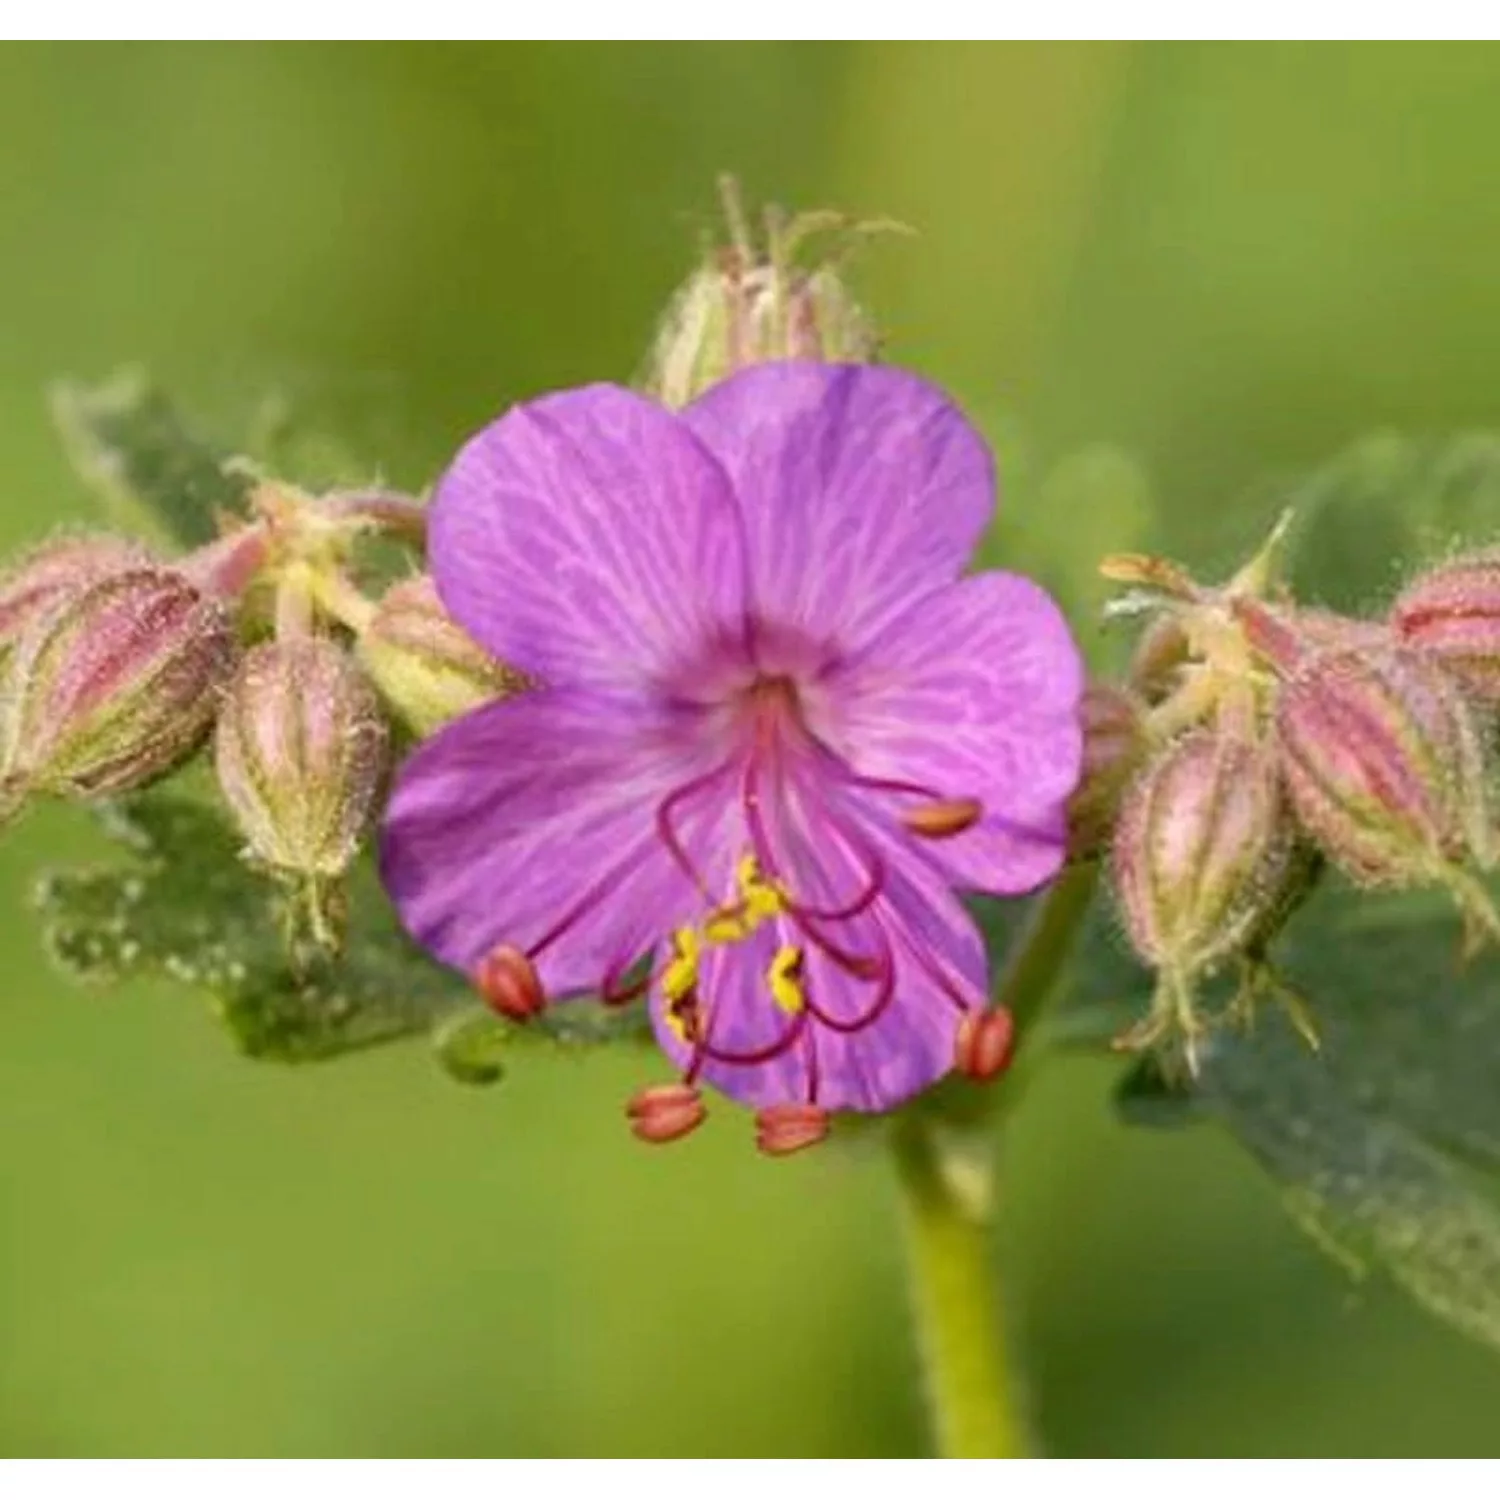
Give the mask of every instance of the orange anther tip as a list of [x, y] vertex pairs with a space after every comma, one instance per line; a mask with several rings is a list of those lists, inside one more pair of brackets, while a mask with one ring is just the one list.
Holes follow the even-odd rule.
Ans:
[[933, 839], [942, 839], [955, 836], [973, 826], [983, 814], [982, 802], [973, 798], [957, 798], [926, 802], [907, 811], [903, 818], [906, 827], [917, 836]]
[[761, 1109], [756, 1116], [756, 1146], [765, 1154], [773, 1156], [788, 1155], [814, 1145], [826, 1138], [830, 1130], [830, 1117], [828, 1111], [811, 1104], [782, 1104]]
[[706, 1117], [706, 1110], [699, 1091], [691, 1085], [679, 1083], [649, 1087], [635, 1094], [626, 1105], [626, 1112], [633, 1134], [646, 1143], [659, 1144], [679, 1139], [698, 1127]]
[[1003, 1009], [970, 1012], [960, 1023], [955, 1042], [955, 1067], [966, 1076], [979, 1082], [988, 1082], [1001, 1075], [1011, 1063], [1014, 1041], [1014, 1028], [1010, 1011]]
[[489, 1007], [509, 1019], [519, 1022], [529, 1020], [543, 1009], [546, 1000], [535, 967], [525, 954], [512, 945], [501, 944], [481, 960], [473, 975], [474, 984]]

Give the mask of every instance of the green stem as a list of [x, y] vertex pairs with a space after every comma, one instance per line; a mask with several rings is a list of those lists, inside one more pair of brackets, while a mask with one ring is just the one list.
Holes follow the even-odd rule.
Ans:
[[1068, 867], [1034, 905], [1011, 951], [996, 990], [996, 1003], [1011, 1012], [1018, 1046], [1036, 1021], [1055, 988], [1078, 925], [1092, 900], [1099, 878], [1099, 863], [1092, 861]]
[[[904, 1210], [911, 1291], [939, 1456], [955, 1458], [1026, 1457], [1030, 1449], [1018, 1381], [1010, 1365], [1002, 1325], [1003, 1301], [997, 1294], [990, 1245], [991, 1168], [988, 1162], [941, 1140], [942, 1121], [912, 1113], [897, 1124], [893, 1137]], [[997, 986], [997, 1003], [1011, 1011], [1019, 1040], [1033, 1026], [1053, 991], [1098, 881], [1097, 865], [1073, 866], [1035, 903]]]
[[896, 1149], [906, 1229], [910, 1286], [938, 1453], [942, 1458], [1011, 1458], [1027, 1456], [1030, 1448], [1015, 1377], [1008, 1366], [990, 1251], [986, 1179], [966, 1181], [946, 1166], [928, 1125], [913, 1118], [897, 1130]]

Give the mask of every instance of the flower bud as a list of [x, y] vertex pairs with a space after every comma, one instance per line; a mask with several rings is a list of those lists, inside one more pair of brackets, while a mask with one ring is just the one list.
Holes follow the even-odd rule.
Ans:
[[430, 576], [421, 575], [396, 584], [385, 594], [357, 640], [359, 660], [389, 703], [419, 734], [424, 736], [483, 703], [519, 692], [527, 686], [527, 679], [486, 652], [444, 610]]
[[1397, 642], [1387, 623], [1344, 616], [1325, 608], [1292, 606], [1288, 604], [1269, 605], [1252, 599], [1234, 600], [1233, 615], [1248, 644], [1278, 678], [1291, 678], [1313, 658], [1334, 651], [1381, 651]]
[[89, 797], [130, 790], [173, 768], [191, 752], [212, 723], [222, 686], [232, 669], [237, 644], [223, 606], [204, 597], [174, 570], [149, 565], [114, 571], [64, 595], [25, 626], [6, 664], [0, 720], [0, 779], [10, 797], [34, 792]]
[[1266, 745], [1237, 733], [1203, 727], [1179, 738], [1133, 783], [1122, 805], [1112, 853], [1114, 884], [1128, 936], [1140, 957], [1158, 971], [1157, 987], [1148, 1017], [1115, 1041], [1120, 1049], [1138, 1049], [1169, 1039], [1180, 1044], [1188, 1073], [1196, 1071], [1198, 1039], [1203, 1032], [1195, 997], [1195, 983], [1254, 942], [1263, 944], [1266, 918], [1282, 898], [1293, 843], [1282, 808], [1274, 757]]
[[1408, 645], [1441, 663], [1472, 695], [1490, 705], [1500, 704], [1500, 549], [1457, 558], [1418, 577], [1395, 599], [1389, 621], [1396, 634]]
[[219, 785], [253, 856], [279, 872], [333, 880], [347, 870], [372, 810], [384, 767], [388, 734], [375, 697], [355, 662], [331, 640], [308, 636], [271, 641], [248, 652], [228, 689], [216, 732], [215, 755]]
[[1141, 704], [1129, 692], [1109, 684], [1091, 683], [1085, 690], [1079, 707], [1083, 734], [1082, 778], [1068, 805], [1070, 859], [1088, 859], [1098, 852], [1109, 836], [1122, 794], [1145, 754], [1150, 741]]
[[1488, 923], [1484, 912], [1473, 906], [1473, 881], [1461, 872], [1471, 855], [1483, 866], [1491, 862], [1488, 811], [1479, 739], [1466, 700], [1434, 661], [1408, 646], [1316, 653], [1286, 683], [1278, 696], [1275, 719], [1280, 763], [1290, 799], [1302, 826], [1329, 859], [1357, 881], [1368, 886], [1406, 886], [1440, 880], [1453, 887], [1471, 916]]
[[642, 382], [644, 390], [670, 408], [681, 407], [740, 368], [783, 358], [860, 364], [874, 359], [879, 342], [873, 325], [851, 296], [835, 268], [836, 254], [809, 267], [795, 263], [797, 249], [820, 232], [842, 236], [845, 248], [863, 234], [900, 227], [889, 223], [855, 223], [831, 213], [807, 214], [789, 220], [774, 208], [764, 213], [764, 249], [756, 246], [733, 179], [721, 182], [730, 243], [709, 252], [704, 263], [675, 294], [657, 334]]
[[1345, 616], [1324, 608], [1302, 607], [1290, 612], [1291, 627], [1307, 648], [1356, 650], [1384, 647], [1394, 643], [1392, 632], [1385, 622]]
[[25, 557], [0, 581], [0, 651], [8, 650], [33, 618], [70, 594], [75, 594], [96, 579], [127, 568], [148, 565], [152, 559], [146, 549], [134, 541], [106, 534], [90, 534], [58, 537], [44, 544]]
[[645, 391], [672, 409], [683, 406], [729, 375], [750, 365], [783, 358], [855, 363], [871, 361], [879, 345], [873, 326], [832, 268], [803, 269], [750, 260], [730, 249], [696, 271], [674, 297], [657, 335], [643, 383]]
[[1136, 951], [1148, 964], [1190, 976], [1206, 971], [1237, 950], [1256, 929], [1263, 913], [1278, 895], [1290, 845], [1284, 821], [1274, 757], [1265, 744], [1205, 728], [1183, 736], [1164, 751], [1132, 785], [1121, 807], [1112, 853], [1112, 872], [1124, 922]]

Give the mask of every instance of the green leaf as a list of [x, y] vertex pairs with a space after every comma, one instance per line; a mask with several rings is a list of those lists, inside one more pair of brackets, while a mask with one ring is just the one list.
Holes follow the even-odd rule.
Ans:
[[106, 830], [123, 855], [111, 866], [50, 872], [39, 881], [36, 899], [49, 949], [66, 970], [84, 981], [115, 982], [134, 977], [167, 977], [207, 992], [239, 1046], [249, 1055], [287, 1062], [323, 1059], [437, 1028], [438, 1057], [450, 1074], [470, 1081], [498, 1077], [498, 1048], [520, 1042], [579, 1047], [649, 1035], [641, 1006], [624, 1012], [577, 1000], [555, 1008], [522, 1028], [475, 1010], [473, 991], [451, 972], [434, 963], [403, 935], [368, 863], [355, 870], [349, 893], [349, 928], [343, 953], [337, 956], [289, 943], [288, 910], [279, 889], [240, 858], [237, 839], [211, 809], [179, 793], [155, 791], [106, 810]]
[[[1460, 927], [1447, 901], [1436, 895], [1373, 896], [1330, 883], [1297, 916], [1273, 954], [1280, 972], [1310, 1004], [1323, 1044], [1314, 1054], [1269, 1002], [1249, 1035], [1221, 1028], [1206, 1047], [1196, 1088], [1190, 1093], [1137, 1067], [1120, 1090], [1125, 1117], [1135, 1123], [1182, 1123], [1191, 1108], [1225, 1123], [1280, 1185], [1296, 1217], [1331, 1251], [1353, 1266], [1380, 1265], [1422, 1304], [1468, 1332], [1500, 1348], [1500, 956], [1485, 954], [1464, 968], [1459, 961]], [[1123, 1019], [1142, 1014], [1152, 985], [1149, 973], [1122, 964], [1118, 951], [1101, 952], [1097, 926], [1078, 965], [1067, 1005], [1118, 1008]]]
[[225, 456], [191, 432], [167, 398], [140, 371], [122, 371], [97, 386], [61, 381], [52, 392], [52, 410], [75, 468], [94, 487], [112, 523], [133, 530], [145, 529], [158, 542], [194, 547], [217, 536], [217, 512], [236, 509], [252, 481], [244, 475], [224, 471]]
[[1194, 1090], [1175, 1074], [1164, 1068], [1155, 1054], [1147, 1054], [1136, 1059], [1116, 1086], [1113, 1097], [1115, 1108], [1128, 1123], [1171, 1129], [1199, 1122], [1202, 1117], [1200, 1100]]
[[1294, 594], [1361, 613], [1377, 612], [1413, 566], [1443, 556], [1458, 547], [1480, 545], [1500, 539], [1500, 435], [1479, 432], [1432, 440], [1389, 434], [1376, 435], [1360, 441], [1295, 487], [1287, 498], [1296, 511]]

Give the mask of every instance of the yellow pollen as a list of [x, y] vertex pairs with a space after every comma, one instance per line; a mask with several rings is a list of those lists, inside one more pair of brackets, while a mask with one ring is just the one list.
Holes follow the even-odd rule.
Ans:
[[802, 980], [803, 953], [800, 947], [793, 945], [782, 945], [778, 949], [768, 969], [767, 980], [774, 1002], [785, 1014], [796, 1015], [805, 1009], [806, 1001]]
[[664, 995], [670, 1001], [678, 1001], [690, 994], [697, 987], [701, 944], [698, 932], [690, 927], [678, 928], [673, 937], [673, 954], [663, 973], [661, 982]]
[[745, 854], [738, 863], [735, 871], [741, 906], [752, 932], [761, 922], [785, 912], [787, 905], [786, 892], [780, 884], [764, 877], [755, 854]]
[[745, 919], [744, 909], [736, 904], [718, 908], [709, 915], [703, 926], [703, 937], [711, 944], [729, 944], [737, 942], [748, 936], [751, 930]]

